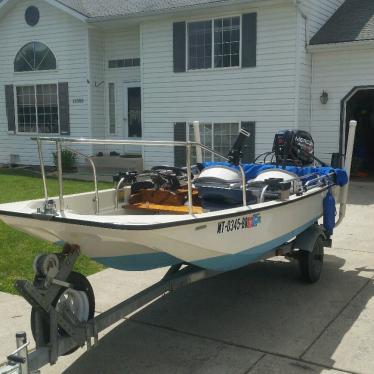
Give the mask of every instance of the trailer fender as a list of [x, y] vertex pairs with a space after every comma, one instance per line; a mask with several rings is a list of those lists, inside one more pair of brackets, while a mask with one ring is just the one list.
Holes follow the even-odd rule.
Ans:
[[294, 247], [298, 249], [303, 250], [308, 252], [312, 252], [314, 247], [315, 242], [316, 242], [319, 237], [322, 237], [324, 242], [328, 242], [328, 236], [327, 236], [325, 231], [322, 227], [317, 224], [313, 224], [313, 225], [303, 232], [296, 237], [295, 243]]

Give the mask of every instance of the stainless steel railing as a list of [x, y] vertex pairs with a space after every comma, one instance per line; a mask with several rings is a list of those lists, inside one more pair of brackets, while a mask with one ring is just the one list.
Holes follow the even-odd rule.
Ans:
[[[152, 141], [140, 140], [119, 140], [97, 139], [76, 138], [56, 137], [33, 137], [31, 139], [37, 142], [40, 165], [43, 182], [45, 201], [48, 202], [48, 191], [43, 152], [43, 143], [54, 143], [56, 147], [57, 165], [58, 170], [60, 214], [65, 211], [64, 198], [62, 160], [62, 149], [64, 148], [84, 158], [90, 162], [93, 172], [93, 176], [95, 192], [95, 213], [98, 214], [100, 210], [98, 186], [96, 168], [92, 157], [86, 155], [68, 146], [67, 144], [92, 145], [128, 145], [151, 146], [159, 146], [182, 147], [186, 147], [186, 153], [188, 182], [188, 200], [189, 214], [193, 215], [192, 180], [192, 147], [199, 147], [213, 155], [219, 157], [223, 160], [228, 161], [226, 157], [201, 143], [188, 141], [160, 141], [156, 140]], [[243, 206], [247, 206], [246, 189], [246, 177], [243, 167], [239, 165], [242, 180], [243, 200]]]
[[75, 154], [84, 158], [89, 161], [90, 164], [93, 172], [93, 179], [95, 191], [95, 198], [96, 214], [99, 213], [100, 206], [99, 205], [99, 198], [98, 187], [97, 176], [96, 167], [92, 158], [70, 147], [65, 146], [64, 148]]
[[[187, 179], [188, 189], [188, 200], [189, 214], [193, 215], [192, 180], [192, 147], [198, 147], [220, 158], [225, 161], [229, 161], [226, 157], [201, 143], [189, 141], [166, 141], [126, 140], [87, 139], [83, 138], [48, 137], [35, 137], [31, 138], [37, 142], [44, 193], [46, 204], [48, 201], [48, 190], [43, 151], [43, 143], [55, 143], [56, 149], [59, 187], [59, 197], [60, 213], [63, 213], [65, 209], [64, 198], [62, 160], [62, 149], [64, 148], [89, 161], [93, 172], [93, 176], [95, 199], [95, 212], [97, 215], [100, 211], [99, 195], [96, 166], [92, 158], [70, 147], [66, 144], [93, 145], [130, 145], [184, 147], [186, 148], [186, 164], [188, 180]], [[334, 175], [332, 174], [316, 177], [306, 182], [303, 187], [305, 192], [314, 187], [316, 183], [328, 180]], [[247, 185], [245, 173], [243, 167], [239, 165], [242, 181], [242, 192], [243, 206], [247, 206], [247, 202], [246, 187]], [[310, 178], [311, 174], [305, 176], [295, 178], [288, 180], [294, 184], [294, 189], [296, 182], [300, 183], [305, 178]], [[118, 194], [118, 189], [122, 181], [117, 185], [116, 192], [116, 197]], [[263, 196], [266, 191], [266, 187], [262, 194]]]

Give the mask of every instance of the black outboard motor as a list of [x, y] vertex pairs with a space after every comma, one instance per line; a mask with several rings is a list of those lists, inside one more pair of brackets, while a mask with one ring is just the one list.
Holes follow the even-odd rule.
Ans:
[[300, 130], [285, 130], [277, 133], [274, 138], [273, 149], [276, 159], [276, 164], [285, 166], [290, 164], [298, 166], [304, 166], [312, 164], [315, 159], [314, 152], [314, 142], [312, 136], [308, 132]]

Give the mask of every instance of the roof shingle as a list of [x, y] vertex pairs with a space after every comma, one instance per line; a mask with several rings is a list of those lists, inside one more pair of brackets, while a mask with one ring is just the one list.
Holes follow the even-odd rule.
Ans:
[[80, 13], [89, 18], [94, 18], [116, 16], [123, 16], [139, 14], [147, 12], [154, 12], [166, 10], [191, 7], [201, 5], [220, 4], [234, 2], [236, 0], [94, 0], [55, 0]]
[[346, 42], [370, 40], [374, 40], [374, 0], [346, 0], [336, 12], [318, 32], [311, 40], [310, 44], [314, 45], [323, 44], [341, 43]]

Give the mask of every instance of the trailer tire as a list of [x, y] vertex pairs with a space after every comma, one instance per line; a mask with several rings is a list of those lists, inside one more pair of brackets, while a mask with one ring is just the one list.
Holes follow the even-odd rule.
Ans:
[[[73, 286], [71, 289], [61, 288], [58, 294], [52, 304], [55, 308], [61, 297], [66, 291], [73, 290], [74, 292], [78, 291], [80, 297], [84, 304], [83, 314], [79, 317], [82, 321], [87, 321], [94, 318], [95, 308], [95, 299], [93, 290], [91, 285], [87, 278], [81, 274], [76, 272], [71, 272], [66, 281]], [[50, 342], [50, 326], [48, 314], [42, 311], [41, 324], [41, 335], [43, 340], [43, 344], [46, 345]], [[31, 311], [31, 330], [34, 337], [36, 340], [36, 309], [34, 306]], [[58, 331], [59, 336], [64, 336], [69, 335], [59, 326]], [[64, 354], [64, 356], [69, 355], [77, 350], [80, 346], [77, 346]]]
[[298, 256], [299, 266], [302, 278], [305, 282], [310, 283], [316, 283], [320, 278], [322, 272], [324, 255], [324, 248], [323, 239], [320, 235], [316, 240], [314, 244], [313, 249], [311, 252], [303, 250], [299, 250]]

